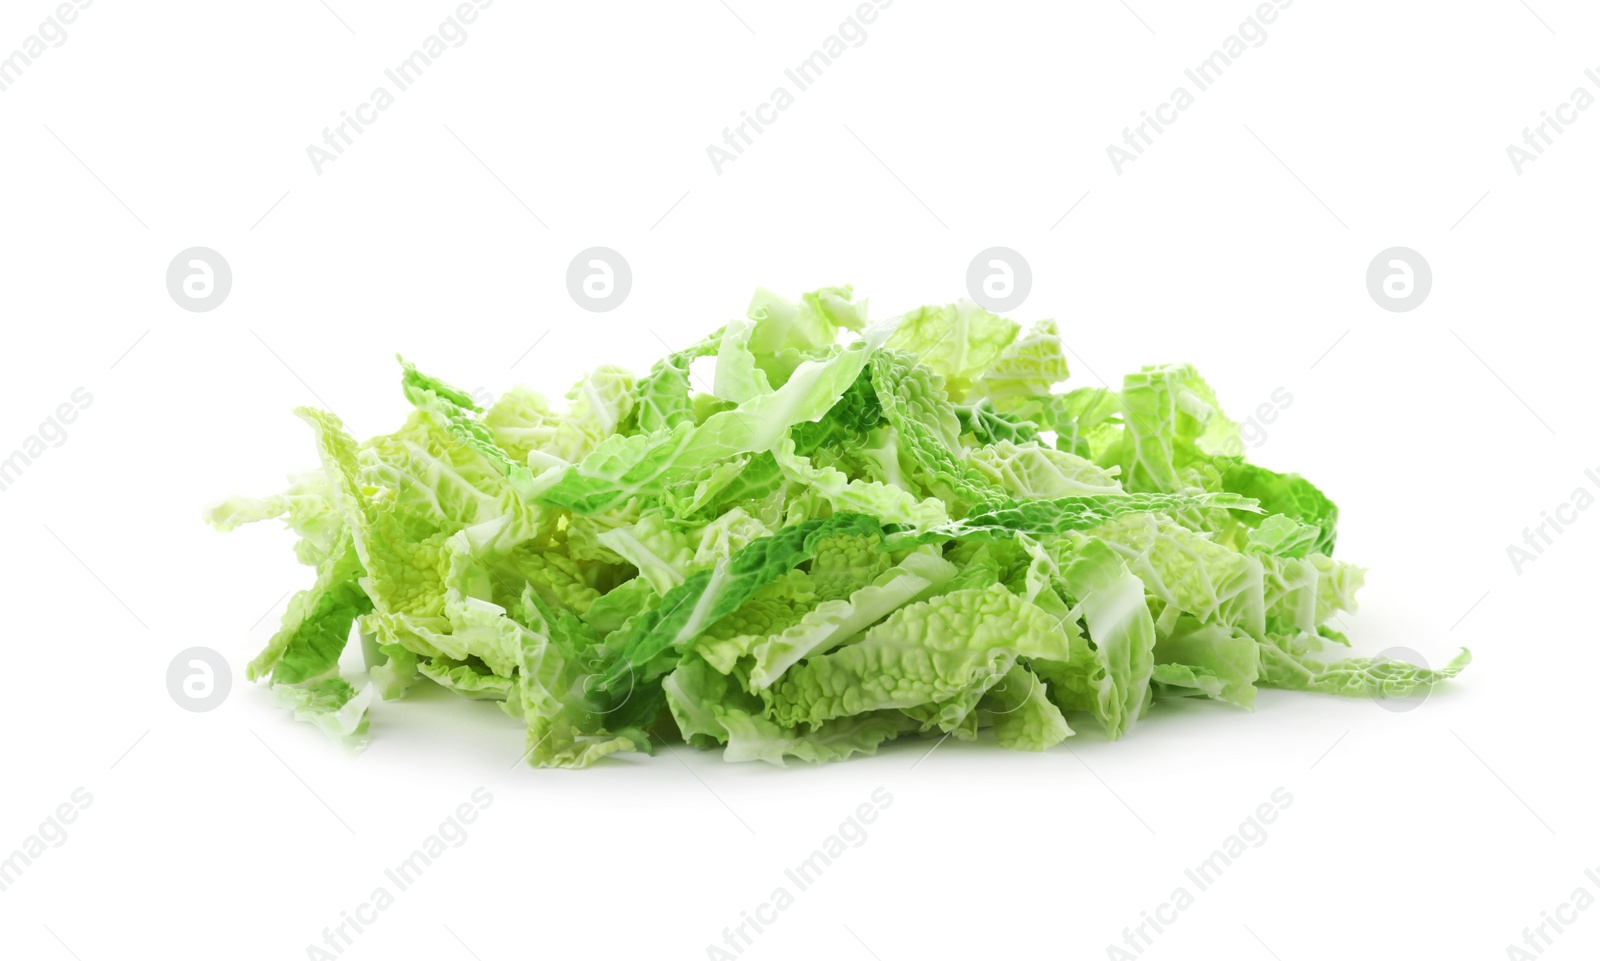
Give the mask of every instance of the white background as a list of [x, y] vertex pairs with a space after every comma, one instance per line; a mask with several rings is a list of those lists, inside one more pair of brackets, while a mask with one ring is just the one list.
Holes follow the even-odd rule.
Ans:
[[[1296, 3], [1120, 177], [1106, 151], [1254, 10], [1250, 2], [896, 3], [739, 159], [716, 175], [705, 152], [851, 12], [850, 2], [497, 3], [320, 176], [305, 153], [454, 9], [448, 2], [303, 1], [261, 5], [97, 2], [0, 97], [0, 287], [5, 349], [0, 454], [19, 446], [79, 386], [94, 402], [1, 496], [6, 655], [0, 854], [11, 851], [80, 786], [94, 797], [67, 835], [0, 895], [8, 957], [301, 958], [477, 787], [494, 797], [471, 831], [344, 952], [343, 958], [701, 957], [878, 787], [894, 803], [742, 956], [897, 960], [973, 956], [1100, 958], [1279, 786], [1294, 797], [1267, 834], [1144, 951], [1144, 958], [1500, 958], [1600, 864], [1592, 811], [1596, 510], [1517, 574], [1505, 551], [1600, 468], [1594, 425], [1597, 108], [1517, 175], [1505, 151], [1600, 66], [1600, 11], [1574, 0]], [[826, 768], [737, 766], [686, 748], [567, 773], [515, 767], [522, 731], [492, 707], [433, 695], [376, 706], [371, 749], [352, 760], [242, 680], [243, 666], [272, 632], [286, 593], [310, 583], [276, 524], [220, 536], [200, 524], [201, 507], [231, 492], [268, 493], [315, 455], [292, 406], [325, 403], [365, 437], [404, 418], [395, 352], [458, 384], [497, 393], [520, 381], [556, 394], [597, 362], [645, 367], [740, 312], [757, 284], [787, 293], [851, 282], [881, 316], [962, 296], [970, 258], [997, 243], [1027, 255], [1035, 285], [1017, 320], [1058, 317], [1080, 385], [1156, 362], [1193, 361], [1239, 420], [1280, 386], [1294, 396], [1254, 457], [1310, 476], [1342, 506], [1340, 555], [1371, 567], [1353, 639], [1363, 653], [1404, 644], [1438, 664], [1465, 644], [1477, 659], [1457, 684], [1404, 714], [1359, 701], [1265, 692], [1253, 714], [1210, 702], [1163, 706], [1115, 744], [1082, 723], [1077, 738], [1043, 755], [916, 741]], [[577, 309], [562, 279], [574, 252], [597, 243], [624, 252], [635, 274], [631, 297], [610, 314]], [[235, 273], [231, 297], [210, 314], [180, 311], [163, 286], [169, 260], [196, 244], [221, 250]], [[1419, 249], [1433, 265], [1432, 296], [1409, 314], [1379, 310], [1364, 288], [1368, 261], [1393, 244]], [[224, 652], [237, 682], [222, 708], [191, 715], [167, 696], [167, 662], [194, 644]], [[53, 10], [44, 0], [10, 0], [0, 12], [0, 56]], [[1545, 956], [1590, 957], [1600, 943], [1600, 911], [1587, 910]]]

